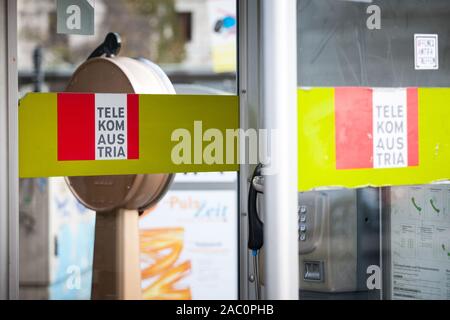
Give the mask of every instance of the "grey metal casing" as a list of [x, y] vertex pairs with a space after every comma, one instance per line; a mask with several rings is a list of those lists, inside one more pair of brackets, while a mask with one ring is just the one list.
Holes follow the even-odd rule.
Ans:
[[[319, 191], [299, 194], [299, 205], [308, 207], [306, 227], [306, 241], [299, 241], [300, 256], [300, 290], [305, 290], [325, 292], [342, 292], [355, 291], [357, 287], [357, 197], [356, 190], [339, 190], [335, 191]], [[321, 280], [310, 280], [305, 277], [305, 265], [313, 261], [323, 266]]]

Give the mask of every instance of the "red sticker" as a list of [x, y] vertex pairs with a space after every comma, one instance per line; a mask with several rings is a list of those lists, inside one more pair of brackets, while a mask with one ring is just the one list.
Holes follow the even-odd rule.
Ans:
[[114, 160], [139, 159], [139, 96], [134, 94], [83, 94], [61, 93], [58, 97], [58, 161]]
[[405, 89], [335, 88], [336, 165], [337, 170], [376, 168], [397, 168], [419, 166], [418, 119], [418, 92], [416, 88]]

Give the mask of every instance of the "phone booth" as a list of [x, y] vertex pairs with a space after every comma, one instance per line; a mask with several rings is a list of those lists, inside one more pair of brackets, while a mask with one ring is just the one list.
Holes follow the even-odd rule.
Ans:
[[[236, 0], [237, 18], [228, 13], [208, 25], [216, 33], [238, 32], [237, 94], [225, 96], [176, 95], [174, 86], [162, 69], [150, 61], [121, 55], [121, 38], [113, 32], [70, 76], [62, 93], [31, 93], [19, 100], [17, 85], [17, 0], [0, 1], [0, 48], [0, 271], [0, 298], [19, 298], [18, 222], [33, 227], [26, 213], [19, 210], [19, 178], [62, 177], [80, 204], [96, 213], [92, 285], [92, 299], [142, 299], [142, 286], [138, 220], [142, 213], [160, 202], [172, 186], [176, 174], [205, 172], [238, 172], [236, 240], [239, 244], [238, 272], [239, 300], [450, 300], [450, 133], [448, 129], [450, 89], [450, 63], [449, 58], [450, 6], [446, 0], [373, 1], [353, 0]], [[203, 34], [189, 27], [190, 15], [183, 11], [177, 17], [185, 29], [182, 36], [189, 53], [197, 47], [190, 42], [195, 35], [207, 40]], [[223, 68], [230, 49], [216, 39], [210, 55], [223, 60], [218, 69]], [[160, 280], [160, 289], [173, 285], [190, 266], [166, 273], [170, 285]], [[163, 264], [174, 264], [174, 256], [182, 254], [182, 246], [171, 245], [172, 252], [162, 258]], [[227, 148], [227, 129], [237, 133], [238, 147]], [[167, 29], [151, 41], [181, 36]], [[204, 209], [204, 205], [189, 199], [183, 209]], [[153, 259], [172, 244], [159, 243], [161, 251], [151, 251], [146, 258]], [[259, 138], [257, 149], [250, 144], [252, 136]], [[212, 231], [194, 229], [215, 239]], [[177, 297], [176, 293], [162, 290], [166, 297]], [[218, 187], [209, 181], [206, 188], [214, 191]], [[171, 47], [170, 55], [179, 49], [178, 45]], [[209, 280], [211, 274], [198, 266]], [[207, 217], [221, 208], [206, 211]], [[203, 159], [206, 144], [209, 158]], [[177, 230], [178, 242], [184, 233]], [[218, 154], [228, 161], [217, 161]], [[179, 2], [178, 9], [189, 5]], [[198, 20], [206, 20], [204, 11]], [[44, 249], [59, 247], [54, 243]], [[202, 80], [214, 78], [201, 75]]]

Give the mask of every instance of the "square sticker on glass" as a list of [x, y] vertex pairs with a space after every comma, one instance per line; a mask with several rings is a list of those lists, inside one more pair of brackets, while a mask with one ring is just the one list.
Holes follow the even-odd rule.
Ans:
[[438, 38], [438, 34], [414, 34], [415, 44], [415, 70], [439, 70], [439, 59]]

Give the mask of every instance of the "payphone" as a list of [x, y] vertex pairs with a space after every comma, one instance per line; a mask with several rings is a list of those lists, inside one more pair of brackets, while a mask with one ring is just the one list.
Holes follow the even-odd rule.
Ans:
[[[380, 248], [379, 239], [380, 214], [379, 199], [380, 189], [368, 188], [355, 190], [347, 189], [324, 190], [298, 193], [298, 225], [300, 298], [305, 299], [355, 299], [381, 296], [379, 290], [370, 291], [366, 285], [368, 268], [379, 263]], [[259, 273], [257, 286], [264, 286], [264, 249], [262, 241], [262, 230], [259, 226], [264, 214], [260, 214], [253, 207], [262, 208], [261, 199], [263, 195], [261, 185], [264, 181], [263, 177], [255, 176], [250, 188], [249, 207], [249, 236], [249, 248], [254, 251], [260, 250], [256, 264], [256, 273]], [[251, 196], [255, 189], [260, 196], [256, 198]]]

